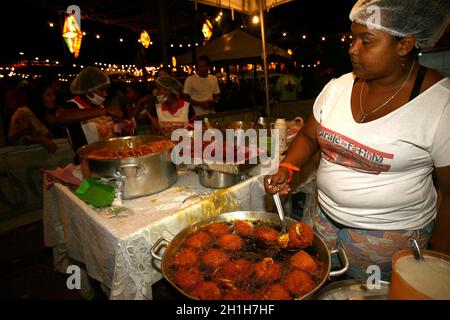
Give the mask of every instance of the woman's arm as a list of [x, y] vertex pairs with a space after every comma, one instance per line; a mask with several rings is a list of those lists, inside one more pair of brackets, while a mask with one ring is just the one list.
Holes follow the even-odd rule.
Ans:
[[150, 127], [150, 134], [154, 134], [158, 135], [160, 134], [160, 130], [159, 123], [157, 116], [157, 113], [154, 106], [151, 110], [147, 110], [147, 115], [149, 118], [151, 122]]
[[[319, 148], [317, 141], [317, 131], [319, 124], [316, 120], [313, 114], [312, 114], [292, 142], [288, 150], [287, 155], [283, 161], [300, 167], [306, 164]], [[284, 167], [280, 167], [279, 172], [272, 176], [265, 176], [264, 182], [266, 190], [271, 193], [278, 193], [281, 195], [287, 194], [290, 190], [287, 180], [288, 180], [288, 169]], [[267, 182], [270, 178], [272, 183]]]
[[433, 235], [430, 242], [432, 250], [444, 253], [445, 254], [450, 255], [450, 166], [445, 166], [447, 167], [436, 168], [436, 172], [438, 185], [442, 198], [442, 200], [438, 209]]
[[67, 109], [59, 109], [56, 113], [55, 120], [54, 118], [55, 124], [61, 125], [65, 125], [78, 123], [94, 118], [102, 116], [108, 115], [108, 112], [106, 108], [82, 109], [69, 108]]
[[317, 141], [317, 131], [319, 124], [315, 119], [314, 115], [311, 115], [296, 137], [295, 137], [288, 150], [287, 155], [283, 161], [290, 163], [294, 165], [302, 166], [308, 162], [311, 157], [315, 154], [319, 147]]
[[135, 108], [133, 109], [128, 117], [128, 119], [131, 119], [137, 116], [140, 112], [146, 108], [150, 109], [154, 108], [154, 101], [153, 96], [149, 95], [145, 95], [138, 101]]
[[58, 148], [56, 144], [51, 138], [40, 136], [26, 136], [22, 138], [22, 142], [25, 144], [31, 144], [36, 143], [41, 145], [50, 153], [55, 153]]

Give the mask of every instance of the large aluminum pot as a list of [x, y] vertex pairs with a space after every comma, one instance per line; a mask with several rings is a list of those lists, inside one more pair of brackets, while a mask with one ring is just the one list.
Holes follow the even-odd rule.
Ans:
[[[212, 223], [221, 222], [227, 222], [237, 220], [257, 221], [270, 224], [280, 225], [279, 217], [275, 214], [266, 212], [238, 211], [223, 214], [201, 221], [187, 227], [180, 232], [171, 240], [162, 237], [155, 242], [151, 249], [151, 253], [154, 259], [161, 261], [161, 271], [165, 279], [182, 294], [191, 299], [198, 299], [185, 292], [174, 283], [169, 276], [169, 272], [170, 264], [178, 250], [189, 236], [198, 230]], [[308, 299], [312, 297], [324, 284], [328, 278], [344, 274], [347, 270], [349, 265], [347, 257], [344, 250], [340, 249], [334, 249], [330, 251], [323, 240], [315, 232], [312, 248], [324, 265], [323, 271], [320, 281], [312, 291], [299, 298], [299, 300]], [[330, 271], [331, 265], [331, 254], [338, 253], [344, 266], [341, 270]], [[286, 216], [286, 223], [288, 227], [297, 221]], [[159, 255], [159, 251], [163, 246], [167, 247], [162, 256]]]
[[159, 141], [165, 138], [156, 136], [135, 136], [129, 137], [112, 138], [106, 141], [93, 143], [85, 146], [78, 150], [78, 155], [81, 161], [81, 166], [84, 178], [89, 177], [104, 177], [108, 178], [119, 179], [123, 181], [123, 186], [122, 195], [124, 199], [134, 198], [157, 193], [168, 188], [175, 183], [178, 177], [175, 164], [171, 161], [170, 150], [166, 150], [146, 155], [135, 157], [129, 157], [121, 159], [88, 159], [89, 154], [98, 149], [125, 150], [136, 148], [150, 141]]

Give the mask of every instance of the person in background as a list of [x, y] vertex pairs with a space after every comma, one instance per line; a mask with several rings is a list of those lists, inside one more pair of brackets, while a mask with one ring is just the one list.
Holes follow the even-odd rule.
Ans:
[[116, 81], [111, 81], [109, 88], [107, 97], [103, 103], [104, 107], [109, 108], [114, 108], [118, 109], [123, 112], [125, 117], [127, 112], [127, 108], [126, 99], [125, 95], [122, 90], [121, 85], [118, 80], [114, 80]]
[[[39, 94], [40, 99], [36, 103], [35, 108], [24, 105], [16, 109], [11, 118], [8, 131], [8, 139], [9, 143], [14, 145], [27, 144], [32, 144], [34, 143], [41, 144], [48, 152], [53, 153], [58, 149], [56, 143], [52, 140], [52, 136], [50, 131], [38, 118], [32, 110], [33, 109], [38, 110], [40, 109], [51, 109], [56, 107], [56, 99], [51, 90], [51, 87], [47, 87], [44, 91]], [[42, 114], [46, 112], [42, 110]]]
[[146, 87], [143, 85], [134, 83], [134, 84], [129, 83], [125, 89], [125, 93], [127, 108], [127, 118], [131, 120], [133, 118], [138, 126], [149, 125], [152, 123], [147, 113], [154, 108], [154, 97], [148, 93]]
[[104, 107], [108, 109], [114, 109], [119, 110], [123, 113], [119, 120], [115, 122], [114, 129], [114, 133], [116, 136], [133, 135], [135, 134], [135, 130], [137, 126], [136, 122], [134, 117], [128, 117], [128, 107], [125, 95], [120, 88], [118, 81], [113, 81], [110, 85], [107, 98], [104, 103]]
[[212, 113], [215, 113], [215, 105], [218, 103], [220, 95], [220, 89], [217, 78], [216, 76], [208, 74], [209, 70], [210, 60], [208, 56], [203, 55], [198, 58], [196, 73], [186, 78], [184, 85], [184, 99], [191, 104], [196, 115], [200, 116]]
[[188, 102], [182, 99], [183, 85], [176, 79], [170, 76], [160, 76], [155, 80], [156, 92], [156, 98], [157, 102], [154, 109], [150, 113], [154, 128], [156, 128], [165, 136], [169, 137], [174, 130], [180, 128], [186, 128], [195, 120], [196, 116]]
[[120, 120], [123, 116], [123, 112], [116, 107], [105, 108], [103, 104], [107, 96], [110, 83], [109, 77], [100, 70], [94, 67], [85, 67], [78, 75], [71, 84], [70, 91], [76, 96], [68, 102], [56, 112], [56, 122], [61, 125], [66, 125], [69, 139], [75, 154], [75, 162], [79, 161], [76, 153], [78, 149], [87, 144], [105, 140], [115, 136], [114, 129], [114, 122]]
[[275, 92], [281, 102], [288, 101], [293, 101], [297, 100], [299, 95], [302, 91], [301, 79], [300, 79], [294, 75], [294, 65], [291, 63], [286, 63], [283, 70], [283, 73], [278, 79], [275, 86]]
[[[354, 278], [365, 279], [369, 276], [369, 266], [379, 266], [382, 280], [389, 281], [393, 255], [400, 250], [409, 248], [409, 238], [414, 238], [423, 249], [431, 242], [431, 249], [450, 255], [450, 79], [435, 71], [419, 65], [417, 49], [433, 47], [443, 33], [450, 21], [450, 0], [429, 1], [359, 0], [350, 13], [353, 40], [348, 51], [354, 71], [329, 82], [316, 99], [313, 109], [313, 114], [291, 144], [277, 174], [265, 177], [265, 188], [270, 193], [287, 194], [290, 190], [289, 184], [294, 171], [298, 171], [317, 151], [321, 151], [320, 165], [317, 173], [318, 205], [311, 209], [310, 219], [315, 230], [325, 241], [329, 248], [342, 247], [347, 253], [350, 264], [347, 275]], [[433, 184], [432, 173], [435, 169], [441, 201], [438, 207], [438, 192]], [[378, 8], [378, 19], [372, 16], [374, 7]]]
[[64, 138], [68, 136], [64, 127], [57, 124], [56, 117], [56, 113], [58, 109], [57, 88], [55, 85], [55, 80], [51, 77], [39, 79], [35, 83], [35, 89], [32, 96], [31, 109], [41, 123], [49, 129], [53, 138]]

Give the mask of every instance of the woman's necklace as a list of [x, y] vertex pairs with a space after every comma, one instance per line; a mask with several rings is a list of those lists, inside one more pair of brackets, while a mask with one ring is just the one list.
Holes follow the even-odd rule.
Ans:
[[364, 113], [362, 105], [362, 97], [365, 84], [365, 79], [363, 82], [362, 87], [360, 93], [360, 110], [363, 116], [359, 122], [360, 123], [364, 122], [366, 118], [380, 109], [385, 106], [396, 97], [399, 92], [403, 89], [409, 79], [411, 75], [415, 65], [415, 61], [414, 61], [412, 66], [407, 77], [400, 88], [385, 102], [367, 114]]

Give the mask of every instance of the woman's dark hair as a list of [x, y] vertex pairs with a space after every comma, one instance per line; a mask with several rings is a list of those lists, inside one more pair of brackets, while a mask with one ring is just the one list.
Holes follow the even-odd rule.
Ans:
[[42, 78], [36, 81], [33, 87], [33, 91], [30, 98], [30, 108], [41, 123], [45, 123], [45, 114], [46, 110], [43, 104], [42, 100], [44, 92], [49, 88], [53, 86], [54, 79], [49, 77], [50, 78]]

